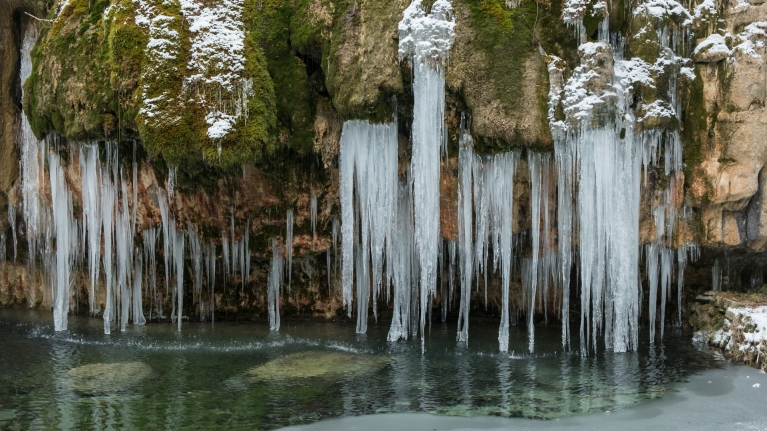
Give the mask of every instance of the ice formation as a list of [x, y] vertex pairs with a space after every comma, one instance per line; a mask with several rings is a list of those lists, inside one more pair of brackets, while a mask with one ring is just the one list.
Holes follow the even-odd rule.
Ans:
[[280, 326], [280, 295], [283, 277], [283, 261], [282, 252], [276, 239], [272, 238], [272, 251], [273, 255], [267, 285], [268, 305], [270, 329], [273, 331], [278, 331]]
[[426, 14], [420, 0], [414, 0], [403, 13], [403, 18], [399, 25], [399, 55], [401, 60], [408, 59], [413, 69], [414, 78], [413, 87], [414, 100], [412, 134], [413, 149], [411, 161], [411, 177], [413, 185], [413, 193], [415, 228], [415, 245], [420, 267], [420, 324], [422, 336], [426, 318], [427, 302], [436, 292], [439, 233], [439, 213], [440, 155], [445, 139], [444, 110], [445, 84], [444, 69], [455, 34], [455, 24], [452, 7], [448, 0], [438, 0], [432, 4], [430, 14]]
[[286, 212], [286, 249], [287, 265], [286, 269], [288, 278], [288, 292], [290, 289], [292, 278], [292, 265], [293, 243], [293, 226], [294, 228], [293, 210], [291, 209]]
[[316, 250], [316, 233], [317, 211], [317, 197], [313, 194], [310, 199], [310, 212], [312, 232], [312, 250]]
[[[440, 239], [440, 157], [446, 153], [445, 108], [445, 68], [456, 31], [450, 1], [434, 1], [428, 14], [420, 0], [414, 0], [405, 11], [399, 26], [399, 57], [413, 68], [412, 164], [403, 179], [398, 176], [398, 124], [349, 120], [342, 127], [339, 162], [341, 221], [332, 220], [332, 249], [325, 250], [329, 290], [341, 261], [342, 300], [350, 317], [356, 312], [356, 332], [366, 332], [370, 306], [376, 314], [378, 300], [392, 301], [393, 313], [388, 339], [394, 341], [423, 335], [434, 297], [440, 296], [443, 322], [456, 295], [459, 299], [457, 341], [467, 342], [472, 294], [486, 296], [489, 273], [500, 277], [499, 351], [507, 352], [513, 312], [526, 315], [530, 350], [534, 351], [534, 313], [560, 309], [563, 348], [570, 347], [569, 318], [570, 285], [581, 285], [580, 348], [584, 354], [596, 349], [601, 334], [606, 348], [619, 352], [637, 348], [641, 295], [640, 266], [646, 268], [651, 342], [659, 326], [661, 339], [676, 272], [677, 301], [681, 302], [685, 266], [699, 254], [696, 244], [675, 245], [677, 224], [689, 214], [677, 198], [682, 184], [682, 147], [678, 129], [644, 129], [652, 119], [678, 117], [682, 107], [676, 95], [677, 76], [692, 74], [680, 52], [687, 30], [657, 28], [661, 47], [658, 60], [652, 64], [638, 58], [624, 59], [621, 42], [609, 36], [608, 4], [599, 1], [592, 9], [600, 18], [598, 41], [579, 44], [581, 63], [566, 81], [555, 57], [550, 57], [549, 115], [555, 150], [553, 154], [513, 151], [492, 156], [477, 156], [465, 118], [459, 136], [457, 242]], [[37, 258], [44, 259], [53, 299], [55, 329], [65, 329], [70, 303], [71, 268], [87, 259], [90, 313], [102, 314], [106, 334], [113, 325], [144, 324], [144, 294], [149, 299], [150, 316], [165, 317], [156, 284], [158, 236], [163, 242], [166, 299], [173, 304], [172, 319], [182, 329], [185, 263], [190, 264], [193, 304], [201, 317], [214, 319], [217, 247], [213, 241], [207, 243], [193, 223], [180, 228], [174, 216], [176, 168], [170, 168], [166, 187], [157, 190], [162, 228], [149, 225], [136, 245], [138, 182], [135, 144], [132, 171], [118, 162], [118, 143], [80, 144], [78, 156], [82, 187], [82, 220], [72, 217], [72, 196], [58, 154], [46, 155], [60, 144], [55, 136], [38, 142], [23, 115], [20, 137], [22, 207], [31, 266]], [[243, 1], [217, 0], [204, 4], [182, 0], [179, 7], [192, 35], [190, 57], [184, 84], [187, 95], [207, 109], [208, 138], [222, 139], [246, 113], [251, 83], [243, 78], [244, 58]], [[183, 44], [177, 31], [178, 17], [165, 16], [151, 1], [135, 0], [137, 24], [148, 29], [146, 82], [156, 80], [177, 58]], [[279, 331], [281, 291], [285, 276], [290, 290], [292, 275], [294, 213], [286, 211], [285, 251], [274, 237], [267, 288], [270, 329]], [[221, 232], [221, 277], [232, 279], [239, 273], [243, 295], [250, 277], [250, 219], [237, 239], [233, 207], [229, 227]], [[699, 44], [691, 54], [756, 55], [765, 45], [765, 23], [749, 24], [736, 37], [714, 34]], [[640, 190], [652, 165], [666, 176], [665, 188], [654, 191], [654, 241], [640, 248], [639, 235]], [[530, 230], [514, 235], [514, 178], [517, 174], [530, 176]], [[184, 105], [176, 96], [144, 86], [141, 113], [146, 122], [159, 121], [159, 114]], [[675, 0], [655, 0], [638, 5], [632, 13], [689, 24], [691, 15]], [[656, 76], [673, 70], [666, 93], [635, 108], [633, 97], [639, 86], [655, 88]], [[585, 40], [586, 2], [567, 0], [562, 18]], [[23, 40], [20, 78], [24, 81], [31, 71], [30, 52], [38, 32], [30, 25]], [[317, 196], [310, 195], [312, 250], [317, 250]], [[49, 209], [39, 195], [44, 188], [46, 156], [53, 200]], [[522, 282], [522, 304], [510, 304], [511, 279]], [[102, 280], [106, 288], [105, 310], [96, 309], [96, 288]], [[712, 273], [714, 290], [721, 290], [722, 268], [716, 260]], [[16, 210], [11, 206], [8, 216], [15, 237]], [[696, 16], [712, 7], [708, 0], [695, 8]], [[560, 103], [566, 118], [554, 118]], [[106, 160], [99, 160], [99, 144], [105, 148]], [[599, 89], [595, 78], [606, 78], [604, 88]], [[339, 232], [342, 244], [340, 261], [337, 246]], [[596, 69], [611, 61], [609, 71]], [[556, 194], [556, 210], [550, 206]]]
[[[513, 195], [513, 186], [519, 154], [515, 152], [510, 152], [483, 159], [473, 154], [473, 142], [465, 130], [461, 139], [459, 154], [460, 169], [459, 174], [459, 240], [462, 282], [461, 306], [459, 310], [459, 320], [461, 324], [458, 337], [459, 341], [468, 341], [468, 318], [472, 271], [488, 273], [490, 269], [487, 262], [490, 237], [493, 251], [493, 269], [497, 270], [500, 263], [501, 287], [501, 322], [499, 332], [499, 349], [503, 352], [508, 351], [509, 325], [509, 290], [513, 257], [512, 219]], [[475, 226], [476, 238], [472, 239], [472, 210], [476, 210]], [[473, 207], [471, 200], [473, 190]]]
[[[390, 266], [393, 261], [392, 224], [397, 213], [397, 123], [371, 124], [366, 121], [355, 120], [344, 123], [340, 146], [339, 174], [341, 203], [342, 269], [343, 300], [351, 317], [354, 300], [353, 285], [357, 286], [357, 332], [365, 332], [367, 323], [368, 303], [372, 283], [375, 298], [383, 285], [388, 283], [395, 269]], [[384, 257], [389, 264], [387, 271], [383, 272]], [[352, 282], [356, 268], [357, 282]]]

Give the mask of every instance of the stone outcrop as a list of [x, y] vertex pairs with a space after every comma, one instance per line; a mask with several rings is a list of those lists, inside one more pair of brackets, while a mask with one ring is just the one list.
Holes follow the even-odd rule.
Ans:
[[[335, 277], [328, 282], [324, 253], [333, 249], [332, 225], [339, 212], [337, 160], [343, 121], [360, 117], [377, 123], [396, 117], [399, 123], [400, 176], [407, 176], [413, 103], [410, 65], [398, 59], [397, 25], [408, 0], [378, 1], [302, 0], [291, 2], [244, 2], [243, 26], [248, 30], [247, 57], [256, 69], [250, 71], [256, 89], [248, 125], [237, 123], [231, 142], [206, 139], [204, 115], [186, 99], [183, 75], [148, 83], [144, 45], [149, 35], [131, 1], [93, 0], [93, 8], [85, 8], [83, 0], [71, 0], [58, 24], [43, 23], [25, 107], [39, 136], [59, 136], [74, 148], [67, 159], [66, 176], [79, 209], [81, 182], [75, 147], [81, 142], [120, 141], [120, 154], [130, 154], [134, 138], [138, 149], [138, 230], [160, 222], [157, 188], [166, 188], [169, 171], [177, 168], [178, 186], [171, 208], [180, 226], [195, 225], [204, 239], [220, 246], [220, 232], [230, 232], [233, 215], [236, 238], [248, 227], [255, 266], [248, 279], [253, 294], [220, 294], [221, 309], [263, 318], [271, 238], [285, 243], [287, 210], [294, 210], [294, 288], [290, 302], [296, 314], [337, 317], [344, 306], [328, 292], [339, 288]], [[760, 260], [767, 249], [767, 143], [766, 3], [756, 1], [734, 5], [720, 1], [694, 10], [667, 9], [657, 14], [627, 10], [609, 14], [609, 23], [628, 43], [624, 53], [616, 53], [598, 35], [605, 15], [592, 3], [581, 12], [583, 32], [577, 35], [561, 19], [566, 4], [556, 1], [453, 0], [457, 33], [446, 69], [448, 156], [442, 165], [440, 226], [443, 239], [457, 239], [457, 140], [461, 114], [467, 113], [477, 152], [484, 155], [511, 150], [551, 152], [554, 140], [550, 122], [572, 118], [567, 103], [549, 103], [552, 94], [561, 94], [574, 72], [584, 74], [583, 90], [605, 102], [595, 121], [603, 121], [616, 99], [613, 84], [616, 77], [632, 84], [627, 98], [641, 132], [661, 134], [681, 129], [685, 165], [683, 172], [664, 173], [661, 165], [649, 170], [642, 184], [640, 235], [642, 244], [657, 240], [654, 213], [661, 205], [676, 212], [690, 207], [690, 215], [678, 224], [672, 246], [696, 242], [705, 248], [704, 257], [689, 268], [688, 284], [698, 290], [710, 287], [712, 262], [728, 260], [725, 288], [748, 288], [738, 274]], [[42, 1], [8, 0], [0, 4], [0, 80], [0, 232], [7, 232], [7, 204], [18, 204], [18, 168], [15, 136], [22, 100], [18, 72], [18, 49], [27, 18], [23, 11], [57, 20], [57, 11], [44, 11]], [[39, 275], [25, 273], [22, 254], [16, 264], [8, 263], [0, 283], [0, 302], [48, 305]], [[514, 234], [520, 234], [520, 256], [529, 257], [531, 250], [524, 237], [531, 229], [529, 170], [522, 156], [514, 186]], [[173, 92], [183, 103], [169, 105], [161, 118], [183, 118], [175, 127], [143, 127], [139, 110], [147, 104], [142, 85]], [[661, 49], [663, 29], [672, 34], [686, 29], [694, 35], [696, 47], [688, 47], [689, 60], [675, 58], [670, 49]], [[309, 206], [313, 195], [319, 200], [316, 238], [311, 234]], [[172, 10], [183, 39], [194, 37], [180, 10]], [[186, 42], [178, 45], [185, 63], [167, 69], [184, 75], [190, 54]], [[489, 315], [500, 301], [491, 279]], [[660, 193], [671, 180], [680, 185], [669, 199]], [[557, 194], [553, 187], [547, 198], [552, 215], [556, 213]], [[637, 60], [629, 69], [616, 67], [619, 58]], [[25, 250], [23, 229], [19, 229], [19, 250]], [[512, 284], [512, 293], [521, 296], [521, 285]]]
[[697, 296], [691, 308], [690, 319], [691, 326], [696, 330], [695, 340], [720, 348], [727, 357], [735, 361], [742, 362], [767, 371], [767, 310], [766, 301], [767, 285], [762, 285], [759, 294], [741, 295], [726, 294], [709, 291]]

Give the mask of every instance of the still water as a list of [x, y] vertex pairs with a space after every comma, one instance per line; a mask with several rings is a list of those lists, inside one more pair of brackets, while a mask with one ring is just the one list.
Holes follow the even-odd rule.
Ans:
[[646, 332], [639, 335], [644, 342], [638, 352], [622, 354], [601, 352], [584, 358], [577, 352], [562, 352], [559, 327], [536, 328], [536, 353], [527, 353], [527, 332], [511, 327], [510, 354], [497, 352], [497, 325], [472, 323], [468, 347], [455, 344], [455, 325], [432, 324], [423, 353], [420, 341], [389, 343], [386, 339], [388, 324], [371, 324], [366, 335], [355, 334], [353, 325], [322, 323], [284, 323], [279, 333], [270, 333], [267, 324], [225, 322], [207, 323], [184, 322], [182, 333], [169, 324], [149, 324], [104, 336], [102, 320], [70, 315], [69, 331], [55, 334], [49, 313], [5, 309], [0, 311], [0, 429], [273, 429], [288, 425], [306, 424], [333, 417], [415, 412], [462, 416], [502, 416], [545, 420], [585, 413], [624, 410], [648, 400], [668, 395], [670, 385], [706, 369], [723, 367], [720, 354], [691, 342], [691, 335], [667, 330], [663, 344], [649, 345]]

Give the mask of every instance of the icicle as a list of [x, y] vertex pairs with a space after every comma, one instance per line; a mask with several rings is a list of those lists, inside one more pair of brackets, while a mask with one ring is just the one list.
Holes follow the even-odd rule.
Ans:
[[193, 281], [193, 298], [196, 297], [198, 299], [200, 316], [200, 321], [204, 320], [204, 314], [202, 296], [203, 267], [202, 246], [196, 227], [187, 221], [187, 232], [189, 249], [192, 257]]
[[414, 0], [403, 13], [403, 18], [399, 25], [399, 57], [410, 61], [414, 74], [413, 92], [414, 96], [412, 135], [413, 149], [411, 161], [411, 177], [413, 184], [413, 201], [417, 207], [414, 212], [415, 226], [415, 242], [420, 268], [420, 323], [423, 347], [425, 322], [428, 304], [436, 292], [437, 249], [439, 240], [440, 214], [439, 200], [440, 168], [440, 155], [445, 136], [444, 116], [445, 96], [445, 86], [444, 69], [455, 34], [455, 24], [451, 3], [446, 0], [438, 0], [434, 3], [428, 16], [419, 0]]
[[[473, 150], [473, 141], [470, 135], [465, 131], [461, 135], [459, 146], [459, 176], [458, 199], [458, 230], [459, 264], [461, 283], [461, 292], [459, 310], [457, 340], [464, 343], [468, 342], [468, 331], [471, 289], [474, 272], [474, 246], [472, 238], [473, 231], [472, 226], [472, 177], [475, 170], [475, 158]], [[477, 230], [479, 235], [480, 228], [478, 225]], [[475, 196], [479, 197], [475, 192]]]
[[656, 243], [652, 243], [645, 246], [645, 257], [647, 268], [647, 276], [649, 287], [649, 309], [650, 331], [650, 340], [653, 344], [655, 340], [656, 323], [657, 303], [657, 297], [659, 278], [659, 258], [660, 252], [659, 247]]
[[662, 247], [660, 256], [661, 260], [661, 306], [660, 329], [661, 340], [663, 338], [665, 323], [665, 308], [668, 295], [670, 292], [673, 269], [673, 251]]
[[136, 140], [133, 140], [133, 151], [132, 174], [132, 200], [131, 229], [131, 238], [135, 237], [135, 232], [137, 219], [138, 185], [138, 169], [136, 147], [137, 149], [137, 144]]
[[248, 285], [250, 277], [251, 259], [251, 255], [249, 246], [250, 230], [250, 219], [247, 219], [246, 226], [243, 238], [243, 251], [241, 254], [244, 260], [242, 281], [243, 279], [243, 288]]
[[210, 294], [210, 304], [211, 322], [214, 323], [215, 321], [215, 291], [216, 269], [216, 261], [217, 257], [216, 252], [216, 247], [214, 243], [209, 244], [208, 253], [207, 265], [208, 283]]
[[14, 250], [13, 257], [15, 263], [17, 256], [17, 245], [16, 222], [16, 210], [14, 205], [10, 204], [8, 206], [8, 219], [10, 226], [12, 234], [13, 252]]
[[535, 303], [537, 291], [538, 275], [538, 266], [540, 250], [540, 242], [541, 190], [543, 164], [541, 155], [537, 153], [528, 152], [528, 166], [530, 171], [531, 191], [531, 216], [532, 260], [530, 266], [531, 273], [529, 280], [530, 285], [524, 283], [523, 287], [526, 291], [529, 303], [527, 316], [528, 320], [527, 328], [529, 341], [529, 350], [532, 354], [534, 350], [534, 323]]
[[67, 330], [67, 321], [69, 306], [70, 271], [73, 264], [70, 253], [70, 239], [75, 232], [71, 231], [73, 217], [72, 212], [72, 198], [65, 177], [64, 171], [58, 155], [51, 153], [49, 160], [49, 166], [52, 202], [52, 209], [54, 218], [56, 238], [56, 289], [53, 298], [54, 330], [59, 331]]
[[330, 249], [329, 247], [326, 251], [326, 261], [327, 275], [328, 289], [329, 297], [332, 293], [331, 286], [331, 262], [330, 253]]
[[162, 304], [158, 301], [156, 281], [157, 277], [156, 256], [156, 251], [157, 229], [153, 226], [151, 226], [142, 233], [144, 248], [144, 261], [146, 265], [145, 273], [148, 281], [148, 291], [152, 299], [150, 306], [150, 320], [153, 312], [157, 312], [157, 317], [162, 317]]
[[89, 310], [92, 315], [94, 312], [95, 288], [99, 272], [99, 261], [101, 245], [102, 217], [100, 192], [101, 188], [101, 169], [97, 144], [90, 144], [81, 146], [79, 153], [82, 184], [83, 223], [87, 232], [88, 248], [88, 259], [90, 282]]
[[183, 284], [184, 246], [184, 234], [174, 230], [173, 231], [173, 255], [175, 259], [176, 278], [177, 288], [176, 286], [177, 304], [178, 302], [177, 311], [178, 332], [181, 330], [183, 315]]
[[143, 277], [142, 278], [143, 270], [143, 260], [141, 252], [139, 248], [136, 248], [134, 262], [134, 275], [132, 311], [133, 323], [139, 325], [144, 325], [146, 322], [143, 312], [143, 301], [142, 303], [143, 289], [142, 285]]
[[287, 211], [286, 218], [286, 246], [287, 264], [288, 286], [288, 292], [290, 292], [291, 283], [292, 279], [292, 274], [293, 230], [294, 221], [293, 218], [293, 210], [291, 209]]
[[317, 210], [317, 197], [314, 195], [312, 195], [310, 201], [311, 222], [312, 230], [312, 249], [316, 251], [316, 232]]
[[174, 199], [176, 183], [177, 173], [177, 167], [170, 167], [168, 171], [167, 183], [166, 188], [167, 186], [167, 194], [170, 202]]
[[682, 296], [684, 288], [684, 272], [688, 261], [687, 254], [687, 247], [680, 247], [677, 251], [678, 272], [677, 273], [677, 288], [678, 310], [678, 323], [681, 327], [682, 323]]
[[[118, 205], [118, 201], [115, 202], [115, 251], [117, 267], [117, 299], [120, 306], [120, 325], [121, 331], [125, 331], [129, 318], [131, 299], [131, 292], [133, 264], [133, 230], [131, 225], [129, 204], [128, 200], [127, 185], [124, 176], [124, 171], [121, 167], [119, 180], [122, 205]], [[116, 170], [117, 163], [117, 155], [115, 152], [113, 164], [113, 174]]]
[[387, 337], [389, 341], [396, 341], [400, 339], [408, 339], [411, 325], [411, 300], [417, 293], [416, 277], [417, 271], [417, 261], [415, 254], [413, 231], [414, 222], [413, 217], [412, 187], [408, 180], [398, 185], [398, 200], [392, 233], [394, 239], [392, 246], [392, 256], [387, 264], [395, 268], [392, 275], [393, 297], [393, 312], [391, 326]]
[[559, 271], [561, 277], [562, 297], [561, 317], [562, 323], [562, 345], [564, 349], [570, 345], [569, 316], [570, 277], [572, 264], [573, 202], [572, 196], [573, 192], [574, 156], [572, 147], [568, 146], [564, 140], [558, 137], [555, 141], [555, 155], [557, 170], [558, 188], [557, 215], [558, 227], [558, 247], [561, 260], [561, 265]]
[[337, 274], [338, 255], [337, 250], [338, 239], [339, 227], [339, 222], [338, 218], [333, 218], [332, 225], [333, 252], [334, 254], [334, 270], [336, 276]]
[[229, 276], [230, 272], [229, 247], [227, 235], [225, 229], [222, 233], [222, 239], [223, 259], [223, 263], [222, 261], [224, 271], [224, 275], [225, 279]]
[[[501, 325], [499, 331], [499, 348], [502, 353], [508, 351], [509, 326], [509, 290], [511, 279], [511, 264], [513, 256], [512, 240], [513, 188], [515, 172], [518, 159], [518, 153], [510, 152], [494, 156], [489, 162], [487, 168], [494, 179], [491, 189], [491, 223], [495, 237], [499, 238], [494, 247], [494, 256], [498, 256], [501, 262], [502, 282], [502, 298]], [[532, 352], [532, 340], [530, 349]]]
[[234, 216], [234, 209], [233, 207], [230, 221], [231, 233], [231, 261], [232, 259], [231, 268], [232, 272], [231, 275], [234, 276], [239, 268], [239, 243], [240, 242], [236, 241]]
[[175, 227], [175, 223], [172, 219], [169, 210], [168, 197], [164, 190], [158, 188], [158, 203], [160, 211], [162, 223], [164, 260], [164, 264], [166, 291], [166, 295], [169, 295], [170, 277], [170, 270], [173, 260], [172, 256], [173, 248], [173, 236]]
[[268, 304], [269, 314], [270, 330], [275, 331], [279, 331], [280, 323], [280, 295], [283, 273], [283, 266], [282, 253], [276, 238], [272, 238], [272, 244], [273, 258], [272, 258], [268, 282]]
[[712, 268], [712, 291], [722, 291], [722, 268], [720, 263], [718, 259], [716, 259]]
[[[344, 302], [350, 315], [353, 301], [352, 290], [353, 264], [365, 274], [357, 274], [357, 281], [365, 281], [357, 286], [358, 298], [365, 303], [358, 303], [358, 332], [365, 332], [367, 317], [367, 301], [372, 281], [374, 311], [380, 287], [394, 276], [393, 253], [392, 229], [397, 209], [397, 122], [375, 125], [363, 121], [355, 120], [344, 123], [341, 139], [340, 158], [340, 188], [342, 223], [342, 281]], [[354, 258], [354, 232], [359, 232], [357, 252], [363, 256]], [[384, 261], [389, 262], [385, 276], [383, 270]], [[355, 206], [359, 216], [355, 218]], [[353, 205], [357, 196], [357, 206]]]
[[103, 236], [104, 252], [102, 258], [106, 284], [106, 297], [105, 308], [103, 312], [104, 328], [105, 334], [110, 334], [111, 330], [111, 322], [114, 318], [113, 290], [116, 276], [113, 265], [113, 251], [114, 243], [113, 239], [115, 226], [115, 218], [116, 188], [109, 174], [111, 160], [112, 144], [107, 144], [106, 148], [107, 160], [103, 169], [104, 173], [101, 177], [101, 217], [103, 229]]

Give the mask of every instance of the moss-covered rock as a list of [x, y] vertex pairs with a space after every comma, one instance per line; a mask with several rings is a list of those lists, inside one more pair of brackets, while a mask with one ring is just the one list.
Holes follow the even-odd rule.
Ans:
[[446, 74], [446, 82], [449, 89], [460, 94], [472, 116], [472, 133], [476, 140], [478, 152], [493, 152], [506, 151], [515, 146], [529, 146], [550, 149], [552, 142], [547, 118], [548, 106], [548, 75], [545, 58], [539, 51], [562, 58], [573, 64], [577, 62], [576, 43], [572, 32], [561, 20], [561, 2], [546, 2], [524, 1], [515, 9], [507, 8], [507, 2], [499, 0], [478, 1], [472, 0], [455, 0], [454, 5], [456, 17], [456, 36]]
[[331, 378], [354, 377], [370, 374], [374, 374], [390, 364], [391, 360], [387, 357], [382, 355], [359, 355], [334, 351], [309, 351], [286, 355], [260, 366], [248, 370], [246, 376], [254, 381], [267, 380], [283, 380], [313, 378]]
[[150, 366], [142, 362], [131, 362], [127, 363], [99, 363], [84, 365], [67, 371], [61, 381], [62, 386], [82, 395], [99, 395], [123, 392], [141, 384], [153, 376], [153, 371]]
[[[38, 137], [54, 131], [70, 139], [79, 140], [102, 138], [116, 138], [121, 131], [126, 138], [136, 134], [134, 116], [136, 111], [132, 93], [138, 81], [136, 62], [125, 59], [134, 36], [120, 32], [121, 22], [114, 26], [113, 21], [104, 19], [105, 11], [110, 4], [109, 0], [73, 0], [66, 5], [52, 24], [42, 26], [38, 42], [33, 52], [33, 71], [25, 86], [25, 109], [33, 129]], [[110, 45], [117, 48], [116, 52], [110, 50]], [[113, 74], [121, 79], [112, 81]]]

